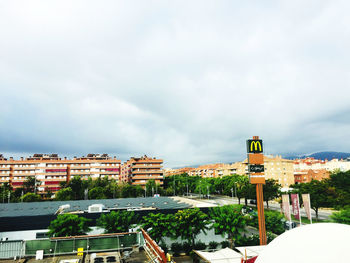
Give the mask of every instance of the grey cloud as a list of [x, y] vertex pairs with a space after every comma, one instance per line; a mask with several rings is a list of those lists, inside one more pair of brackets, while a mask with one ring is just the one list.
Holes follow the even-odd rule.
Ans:
[[54, 1], [49, 4], [45, 1], [12, 1], [2, 5], [0, 12], [0, 33], [4, 41], [0, 41], [0, 87], [2, 102], [0, 117], [0, 151], [13, 154], [27, 152], [55, 152], [79, 155], [91, 152], [107, 152], [125, 159], [131, 156], [147, 154], [163, 158], [168, 166], [216, 162], [232, 162], [244, 158], [245, 140], [254, 135], [260, 135], [265, 141], [265, 150], [271, 154], [294, 152], [302, 153], [320, 150], [335, 150], [348, 151], [350, 142], [344, 140], [349, 123], [349, 35], [348, 2], [338, 1], [248, 2], [216, 1], [153, 1], [149, 3], [142, 1]]

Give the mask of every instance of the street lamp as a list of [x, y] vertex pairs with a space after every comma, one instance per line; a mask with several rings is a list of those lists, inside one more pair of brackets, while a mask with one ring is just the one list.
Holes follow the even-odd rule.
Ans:
[[146, 196], [147, 186], [145, 186], [145, 198]]
[[207, 184], [207, 189], [208, 201], [209, 199], [209, 186]]
[[237, 199], [237, 195], [236, 186], [237, 182], [234, 183], [235, 191], [235, 196]]
[[231, 192], [232, 198], [233, 200], [233, 188], [231, 188]]

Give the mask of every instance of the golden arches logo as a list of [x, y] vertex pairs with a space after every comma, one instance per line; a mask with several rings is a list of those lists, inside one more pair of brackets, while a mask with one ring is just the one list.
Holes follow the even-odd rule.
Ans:
[[[251, 141], [250, 147], [250, 151], [254, 151], [258, 151], [258, 146], [259, 148], [260, 153], [262, 151], [262, 147], [260, 141]], [[253, 149], [254, 146], [254, 150]]]

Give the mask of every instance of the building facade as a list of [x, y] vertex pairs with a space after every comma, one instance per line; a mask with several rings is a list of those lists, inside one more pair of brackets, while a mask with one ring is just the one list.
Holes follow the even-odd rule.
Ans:
[[307, 183], [313, 181], [311, 180], [316, 180], [320, 181], [324, 179], [326, 179], [330, 177], [330, 172], [325, 169], [314, 170], [310, 169], [308, 170], [298, 171], [294, 172], [295, 182], [296, 184], [301, 183]]
[[129, 182], [133, 185], [139, 185], [145, 187], [146, 183], [150, 180], [155, 180], [156, 184], [163, 185], [164, 180], [162, 167], [163, 161], [162, 159], [151, 158], [146, 156], [138, 158], [132, 157], [121, 166], [120, 182]]
[[39, 193], [45, 193], [48, 191], [55, 192], [59, 190], [61, 182], [69, 181], [71, 177], [78, 176], [86, 180], [90, 177], [93, 179], [106, 176], [110, 179], [115, 180], [119, 180], [121, 160], [109, 157], [107, 154], [89, 154], [85, 157], [74, 157], [73, 159], [61, 158], [56, 154], [35, 154], [27, 158], [22, 158], [18, 160], [14, 160], [11, 156], [9, 159], [0, 156], [0, 183], [8, 182], [14, 189], [23, 187], [23, 183], [30, 177], [33, 177], [38, 182], [37, 191]]

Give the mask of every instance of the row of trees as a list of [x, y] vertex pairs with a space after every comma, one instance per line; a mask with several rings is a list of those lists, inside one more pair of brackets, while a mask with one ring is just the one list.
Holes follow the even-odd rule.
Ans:
[[[299, 193], [299, 197], [301, 197], [301, 194], [309, 193], [311, 201], [311, 207], [315, 212], [317, 218], [318, 216], [319, 208], [323, 207], [347, 210], [350, 208], [350, 171], [345, 172], [337, 171], [330, 175], [330, 178], [319, 181], [313, 180], [309, 183], [305, 183], [297, 184], [290, 186], [293, 190], [290, 192], [295, 193]], [[303, 199], [300, 199], [301, 204]]]
[[[206, 231], [213, 228], [217, 234], [226, 235], [227, 233], [231, 248], [236, 244], [242, 245], [246, 237], [243, 235], [246, 226], [249, 221], [251, 225], [255, 226], [256, 218], [244, 213], [241, 205], [226, 205], [226, 206], [210, 208], [208, 215], [196, 208], [180, 210], [173, 214], [151, 213], [145, 216], [140, 221], [134, 212], [126, 211], [121, 211], [104, 214], [97, 220], [97, 226], [105, 229], [105, 233], [110, 233], [127, 232], [132, 225], [138, 222], [139, 226], [147, 230], [150, 235], [157, 243], [164, 244], [163, 237], [168, 237], [175, 239], [179, 237], [187, 242], [192, 248], [195, 244], [195, 239], [200, 232], [206, 233]], [[88, 219], [71, 214], [62, 214], [52, 221], [49, 227], [49, 234], [52, 236], [65, 236], [80, 235], [89, 231], [88, 223]], [[283, 227], [283, 220], [279, 216], [279, 227]], [[276, 211], [271, 213], [280, 216]]]

